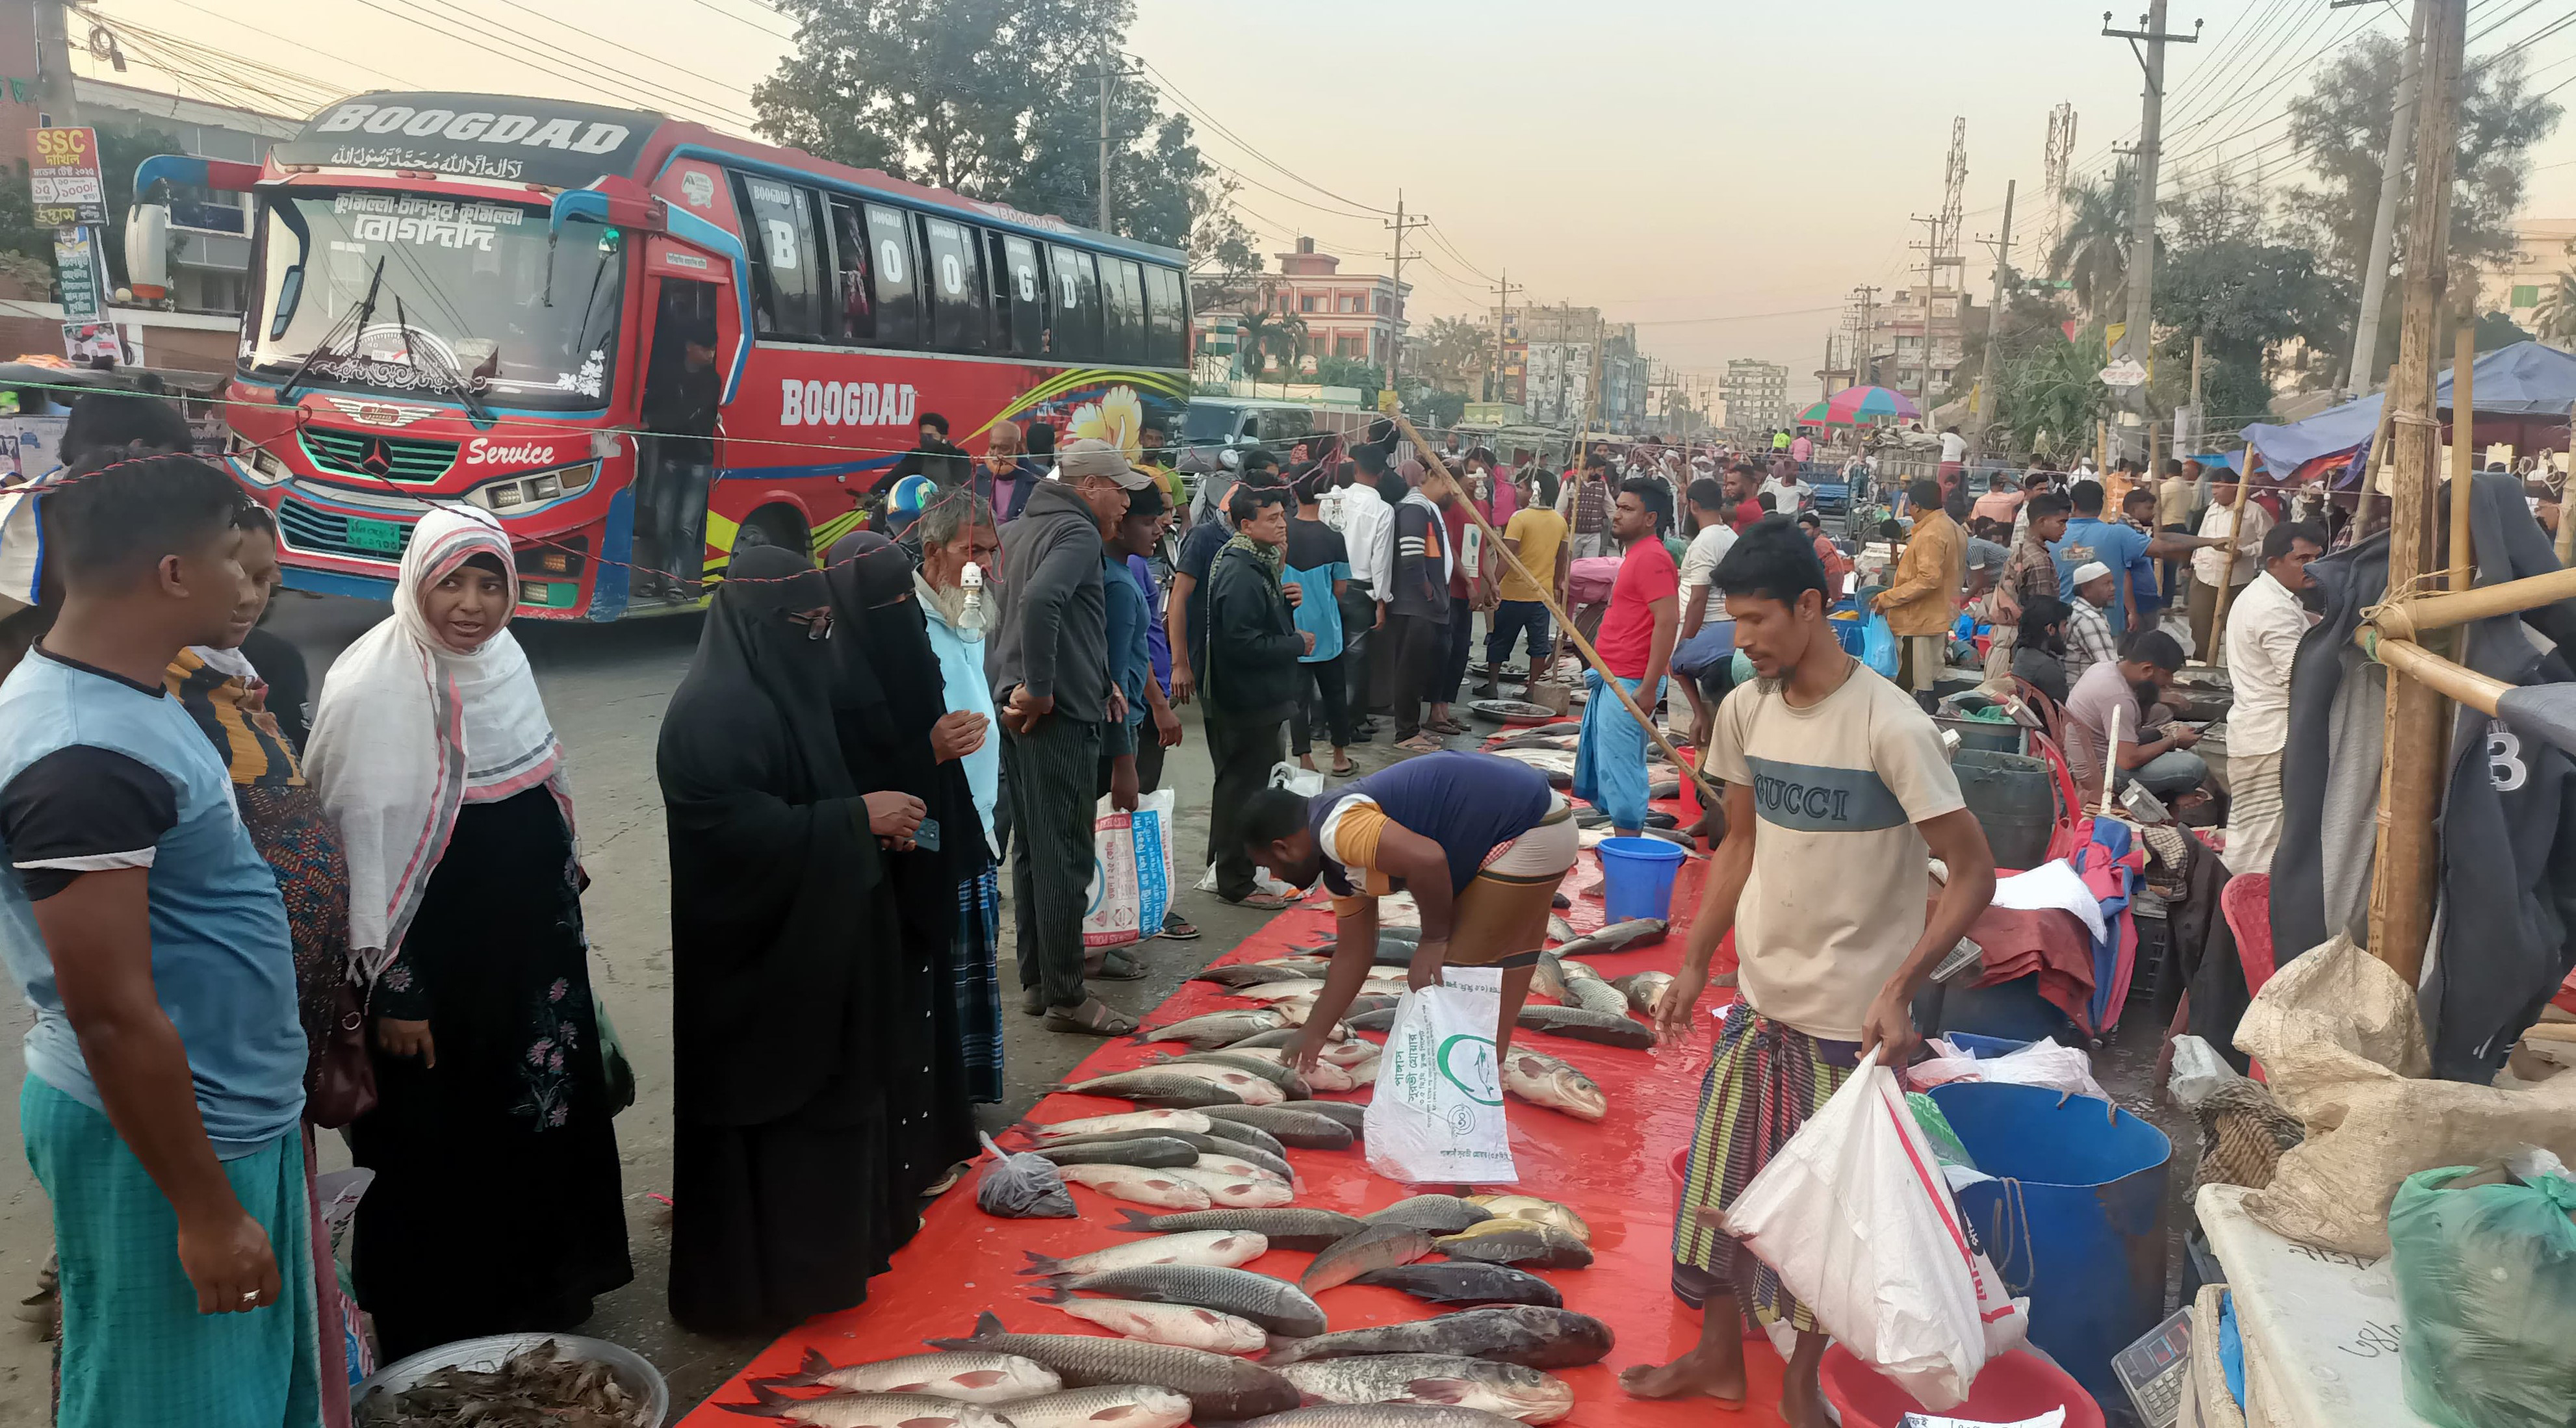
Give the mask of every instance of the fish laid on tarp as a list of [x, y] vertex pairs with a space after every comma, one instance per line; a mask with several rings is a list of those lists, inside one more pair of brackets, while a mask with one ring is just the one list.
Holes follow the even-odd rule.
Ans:
[[1284, 1099], [1308, 1099], [1312, 1089], [1307, 1079], [1278, 1059], [1268, 1059], [1227, 1049], [1195, 1051], [1152, 1064], [1159, 1065], [1191, 1064], [1227, 1067], [1260, 1077], [1279, 1089]]
[[1501, 1064], [1503, 1090], [1521, 1099], [1589, 1121], [1598, 1122], [1607, 1115], [1607, 1093], [1579, 1068], [1561, 1059], [1515, 1044]]
[[[1188, 1145], [1198, 1154], [1236, 1154], [1246, 1149], [1261, 1149], [1258, 1144], [1247, 1144], [1237, 1139], [1173, 1129], [1137, 1129], [1067, 1137], [1041, 1142], [1043, 1150], [1117, 1143], [1148, 1139], [1176, 1139]], [[1280, 1171], [1284, 1178], [1287, 1174], [1282, 1159]]]
[[1651, 780], [1648, 785], [1647, 793], [1649, 800], [1674, 798], [1678, 796], [1680, 787], [1678, 778], [1662, 778]]
[[1580, 1268], [1590, 1266], [1594, 1257], [1584, 1241], [1553, 1225], [1498, 1218], [1436, 1241], [1436, 1248], [1448, 1258], [1491, 1263], [1533, 1265], [1542, 1268]]
[[1265, 1208], [1291, 1204], [1296, 1196], [1291, 1185], [1268, 1174], [1248, 1174], [1193, 1166], [1173, 1168], [1162, 1173], [1178, 1177], [1200, 1188], [1206, 1195], [1211, 1206], [1243, 1208]]
[[1513, 1420], [1480, 1410], [1461, 1407], [1406, 1404], [1318, 1404], [1233, 1425], [1228, 1428], [1512, 1428]]
[[1596, 975], [1580, 976], [1568, 975], [1565, 980], [1563, 1000], [1566, 1004], [1610, 1016], [1625, 1018], [1630, 1010], [1626, 996]]
[[1193, 1164], [1200, 1153], [1188, 1142], [1170, 1136], [1103, 1141], [1078, 1141], [1040, 1146], [1033, 1152], [1061, 1166], [1080, 1164], [1112, 1164], [1151, 1168], [1163, 1168]]
[[1289, 1111], [1320, 1115], [1338, 1122], [1357, 1136], [1363, 1129], [1367, 1107], [1361, 1103], [1315, 1100], [1288, 1102], [1278, 1109]]
[[1623, 1012], [1615, 1015], [1578, 1007], [1525, 1005], [1516, 1022], [1521, 1027], [1600, 1044], [1647, 1051], [1656, 1044], [1653, 1030], [1631, 1019]]
[[1211, 1116], [1212, 1123], [1219, 1120], [1248, 1126], [1266, 1133], [1287, 1146], [1302, 1149], [1345, 1149], [1357, 1138], [1353, 1128], [1331, 1115], [1306, 1108], [1325, 1103], [1299, 1101], [1294, 1108], [1283, 1105], [1221, 1107], [1222, 1115]]
[[1622, 992], [1633, 1009], [1650, 1018], [1658, 1014], [1674, 983], [1673, 975], [1659, 971], [1644, 971], [1612, 979], [1610, 985]]
[[1284, 1207], [1257, 1209], [1221, 1209], [1158, 1215], [1126, 1210], [1123, 1222], [1111, 1228], [1129, 1232], [1146, 1232], [1160, 1235], [1206, 1231], [1246, 1231], [1263, 1236], [1271, 1248], [1318, 1252], [1364, 1227], [1364, 1221], [1349, 1215], [1321, 1209]]
[[1038, 1299], [1074, 1317], [1129, 1338], [1226, 1354], [1252, 1354], [1265, 1346], [1269, 1337], [1263, 1326], [1237, 1316], [1191, 1304], [1115, 1299], [1082, 1299], [1060, 1294]]
[[1287, 1069], [1288, 1047], [1245, 1048], [1234, 1045], [1219, 1052], [1189, 1054], [1194, 1058], [1229, 1058], [1216, 1063], [1240, 1065], [1257, 1062], [1279, 1068], [1286, 1076], [1279, 1084], [1295, 1099], [1310, 1099], [1312, 1091], [1346, 1092], [1355, 1086], [1348, 1073], [1349, 1062], [1328, 1059], [1319, 1055], [1312, 1070], [1302, 1074]]
[[1284, 1185], [1294, 1184], [1296, 1179], [1292, 1169], [1273, 1169], [1254, 1160], [1222, 1149], [1203, 1153], [1193, 1162], [1194, 1168], [1215, 1173], [1273, 1180]]
[[1367, 1060], [1349, 1068], [1345, 1073], [1351, 1083], [1351, 1089], [1358, 1089], [1376, 1084], [1380, 1067], [1384, 1058], [1380, 1057]]
[[1300, 958], [1294, 960], [1300, 964], [1311, 963], [1311, 967], [1245, 963], [1209, 965], [1190, 979], [1231, 988], [1243, 988], [1274, 982], [1301, 979], [1328, 966], [1322, 959]]
[[1475, 1409], [1531, 1424], [1552, 1423], [1566, 1416], [1575, 1405], [1572, 1387], [1551, 1374], [1514, 1364], [1446, 1355], [1396, 1354], [1323, 1359], [1286, 1366], [1281, 1372], [1309, 1396], [1326, 1402], [1346, 1404], [1423, 1404]]
[[[1610, 1328], [1597, 1318], [1560, 1308], [1514, 1305], [1467, 1310], [1420, 1320], [1326, 1334], [1274, 1347], [1266, 1361], [1278, 1365], [1326, 1358], [1395, 1353], [1434, 1353], [1491, 1360], [1550, 1370], [1582, 1366], [1599, 1361], [1609, 1353], [1615, 1340]], [[991, 1345], [1012, 1352], [1025, 1352], [1006, 1345]]]
[[839, 1392], [923, 1394], [974, 1403], [998, 1403], [1056, 1391], [1062, 1384], [1056, 1373], [1030, 1360], [1005, 1353], [976, 1351], [916, 1354], [837, 1367], [818, 1351], [808, 1348], [799, 1373], [751, 1380], [754, 1386], [821, 1387]]
[[1157, 1109], [1082, 1118], [1069, 1121], [1029, 1126], [1030, 1133], [1041, 1142], [1053, 1142], [1087, 1136], [1131, 1132], [1173, 1130], [1204, 1134], [1209, 1132], [1209, 1119], [1198, 1111], [1183, 1109]]
[[1211, 1208], [1215, 1202], [1206, 1187], [1181, 1175], [1177, 1169], [1155, 1169], [1111, 1164], [1079, 1164], [1060, 1167], [1062, 1176], [1069, 1183], [1082, 1184], [1113, 1197], [1172, 1210], [1197, 1210]]
[[1204, 1049], [1213, 1049], [1256, 1033], [1287, 1025], [1283, 1017], [1265, 1008], [1246, 1007], [1207, 1013], [1163, 1026], [1142, 1029], [1134, 1036], [1137, 1041], [1182, 1041]]
[[[1282, 970], [1294, 975], [1319, 977], [1331, 967], [1330, 956], [1299, 954], [1262, 960], [1251, 965]], [[1322, 946], [1329, 948], [1334, 944], [1328, 939]]]
[[1184, 1060], [1158, 1063], [1139, 1069], [1148, 1072], [1170, 1074], [1204, 1081], [1231, 1091], [1242, 1104], [1253, 1105], [1275, 1104], [1290, 1098], [1276, 1081], [1258, 1071], [1214, 1063]]
[[[1013, 1424], [993, 1409], [972, 1403], [922, 1394], [836, 1393], [803, 1400], [770, 1388], [754, 1386], [754, 1404], [718, 1404], [731, 1412], [817, 1428], [1014, 1428]], [[544, 1418], [512, 1418], [477, 1414], [472, 1423], [568, 1421], [551, 1414]], [[371, 1425], [362, 1408], [356, 1424]], [[486, 1399], [482, 1407], [507, 1409]]]
[[1072, 1390], [1012, 1403], [1009, 1418], [1014, 1428], [1184, 1428], [1193, 1410], [1189, 1397], [1154, 1385], [1122, 1384]]
[[1391, 1030], [1396, 1008], [1388, 1007], [1350, 1015], [1345, 1018], [1345, 1024], [1357, 1031], [1385, 1032]]
[[1552, 913], [1548, 920], [1546, 936], [1551, 940], [1560, 941], [1573, 941], [1578, 935], [1570, 923], [1563, 916]]
[[1266, 1003], [1273, 1003], [1300, 997], [1312, 997], [1322, 990], [1324, 983], [1320, 978], [1305, 977], [1280, 980], [1234, 989], [1229, 995]]
[[1227, 1145], [1201, 1146], [1202, 1151], [1221, 1153], [1236, 1153], [1227, 1146], [1247, 1146], [1260, 1150], [1284, 1163], [1287, 1149], [1277, 1137], [1250, 1124], [1226, 1118], [1210, 1117], [1208, 1136]]
[[1095, 1078], [1063, 1088], [1073, 1093], [1133, 1101], [1142, 1105], [1170, 1108], [1201, 1108], [1217, 1104], [1237, 1105], [1245, 1103], [1233, 1088], [1218, 1084], [1211, 1078], [1189, 1076], [1164, 1068], [1134, 1070]]
[[1086, 1274], [1166, 1264], [1238, 1267], [1267, 1252], [1268, 1240], [1257, 1232], [1234, 1230], [1203, 1230], [1152, 1237], [1060, 1259], [1024, 1250], [1032, 1265], [1020, 1272], [1024, 1275]]
[[1304, 1290], [1284, 1279], [1239, 1268], [1178, 1265], [1153, 1265], [1054, 1279], [1049, 1282], [1058, 1296], [1078, 1292], [1162, 1303], [1194, 1305], [1250, 1320], [1271, 1332], [1295, 1339], [1325, 1332], [1324, 1313]]
[[1539, 1197], [1514, 1193], [1495, 1193], [1468, 1197], [1471, 1202], [1489, 1210], [1498, 1219], [1513, 1219], [1549, 1225], [1562, 1230], [1588, 1245], [1592, 1237], [1588, 1223], [1567, 1205]]
[[1208, 1421], [1232, 1421], [1285, 1412], [1301, 1403], [1300, 1392], [1275, 1370], [1237, 1358], [1178, 1347], [1090, 1335], [1017, 1334], [1006, 1331], [996, 1316], [986, 1311], [970, 1337], [931, 1340], [933, 1347], [1008, 1353], [1031, 1359], [1055, 1371], [1070, 1388], [1147, 1383], [1181, 1393], [1192, 1401], [1194, 1414]]
[[1492, 1212], [1459, 1197], [1435, 1193], [1413, 1195], [1365, 1216], [1371, 1224], [1398, 1224], [1429, 1231], [1438, 1235], [1454, 1234], [1492, 1217]]
[[1654, 945], [1662, 941], [1669, 929], [1665, 919], [1628, 919], [1608, 926], [1554, 949], [1560, 957], [1574, 957], [1613, 952]]
[[1467, 1306], [1514, 1304], [1562, 1307], [1560, 1292], [1544, 1278], [1513, 1266], [1470, 1261], [1424, 1262], [1369, 1272], [1353, 1282], [1391, 1288], [1431, 1302]]
[[1553, 776], [1561, 774], [1570, 780], [1575, 770], [1577, 752], [1571, 749], [1557, 748], [1514, 748], [1495, 751], [1498, 756], [1516, 761]]
[[1373, 1223], [1368, 1227], [1318, 1253], [1298, 1283], [1310, 1294], [1347, 1283], [1368, 1271], [1408, 1264], [1432, 1252], [1433, 1237], [1423, 1229], [1400, 1223]]
[[1560, 1001], [1564, 1000], [1564, 975], [1560, 958], [1553, 951], [1541, 951], [1538, 955], [1532, 975], [1531, 990], [1550, 999]]

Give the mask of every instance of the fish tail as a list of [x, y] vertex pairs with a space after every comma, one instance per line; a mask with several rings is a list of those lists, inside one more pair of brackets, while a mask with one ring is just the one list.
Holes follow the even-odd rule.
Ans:
[[758, 1381], [753, 1381], [747, 1385], [755, 1397], [752, 1403], [726, 1403], [714, 1405], [730, 1412], [743, 1415], [782, 1418], [786, 1416], [785, 1405], [795, 1402], [794, 1398]]
[[1154, 1222], [1158, 1217], [1147, 1213], [1131, 1209], [1122, 1209], [1123, 1220], [1112, 1228], [1123, 1232], [1138, 1233], [1155, 1233], [1156, 1229]]
[[1031, 1262], [1029, 1267], [1018, 1272], [1025, 1276], [1033, 1275], [1040, 1276], [1052, 1275], [1061, 1272], [1061, 1260], [1041, 1254], [1034, 1251], [1024, 1251], [1024, 1255]]
[[[749, 1380], [748, 1385], [757, 1397], [762, 1395], [764, 1390], [776, 1387], [805, 1387], [817, 1384], [827, 1375], [834, 1371], [835, 1367], [820, 1351], [809, 1347], [805, 1352], [800, 1369], [796, 1373]], [[774, 1403], [785, 1396], [774, 1397], [761, 1396], [762, 1403]]]
[[1050, 1282], [1043, 1293], [1034, 1294], [1030, 1296], [1032, 1302], [1048, 1305], [1059, 1305], [1073, 1300], [1076, 1296], [1060, 1282]]

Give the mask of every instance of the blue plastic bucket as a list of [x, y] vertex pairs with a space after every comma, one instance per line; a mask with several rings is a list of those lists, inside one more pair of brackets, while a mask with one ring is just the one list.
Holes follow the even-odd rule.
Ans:
[[2045, 1088], [1993, 1083], [1952, 1083], [1930, 1093], [1980, 1171], [1991, 1177], [1958, 1191], [1957, 1202], [2011, 1293], [2030, 1296], [2030, 1337], [2106, 1406], [2124, 1410], [2126, 1398], [2110, 1368], [2112, 1357], [2162, 1321], [2167, 1257], [2165, 1194], [2172, 1148], [2167, 1136], [2147, 1122], [2101, 1100]]
[[1668, 919], [1675, 877], [1686, 855], [1679, 845], [1653, 838], [1612, 837], [1603, 840], [1597, 847], [1602, 869], [1606, 920], [1612, 923], [1639, 918]]

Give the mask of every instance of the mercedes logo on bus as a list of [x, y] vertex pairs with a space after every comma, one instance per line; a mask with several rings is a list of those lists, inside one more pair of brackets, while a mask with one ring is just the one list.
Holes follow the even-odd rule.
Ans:
[[370, 438], [367, 443], [358, 466], [372, 476], [387, 477], [393, 469], [393, 461], [385, 442], [380, 438]]

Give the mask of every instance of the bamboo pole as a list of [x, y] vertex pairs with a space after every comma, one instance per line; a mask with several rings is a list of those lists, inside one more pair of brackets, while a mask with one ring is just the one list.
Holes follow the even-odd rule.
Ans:
[[2397, 369], [2392, 364], [2387, 385], [2383, 388], [2381, 413], [2374, 435], [2354, 516], [2354, 540], [2362, 539], [2368, 533], [2367, 518], [2375, 497], [2379, 475], [2385, 468], [2394, 402], [2387, 393], [2394, 387]]
[[2097, 439], [2095, 455], [2096, 480], [2107, 481], [2109, 460], [2108, 455], [2108, 421], [2097, 422]]
[[2414, 681], [2435, 688], [2441, 695], [2496, 717], [2500, 697], [2514, 686], [2464, 667], [2431, 652], [2411, 641], [2386, 638], [2370, 639], [2366, 630], [2362, 635], [2365, 651], [2384, 665]]
[[2211, 650], [2202, 653], [2203, 661], [2214, 667], [2224, 664], [2224, 626], [2234, 588], [2233, 573], [2238, 556], [2246, 508], [2251, 498], [2251, 480], [2258, 455], [2250, 445], [2243, 450], [2244, 470], [2239, 474], [2228, 543], [2223, 553], [2221, 579], [2216, 595], [2210, 630]]
[[[1489, 547], [1500, 554], [1513, 570], [1540, 592], [1540, 598], [1588, 666], [1602, 675], [1606, 690], [1614, 693], [1647, 735], [1684, 776], [1689, 777], [1701, 790], [1704, 808], [1712, 797], [1722, 807], [1724, 794], [1692, 763], [1685, 761], [1622, 682], [1607, 667], [1590, 641], [1583, 635], [1554, 597], [1552, 570], [1544, 580], [1525, 567], [1461, 486], [1458, 495], [1468, 516], [1482, 532]], [[1393, 418], [1434, 473], [1456, 485], [1456, 479], [1399, 411]]]
[[2462, 591], [2391, 600], [2372, 611], [2368, 618], [2384, 638], [2413, 640], [2433, 631], [2455, 627], [2498, 615], [2513, 614], [2576, 597], [2576, 569], [2561, 570]]
[[[2559, 515], [2554, 547], [2556, 556], [2562, 566], [2576, 564], [2576, 518], [2576, 513], [2568, 510], [2569, 487], [2572, 481], [2562, 476], [2559, 483]], [[2544, 460], [2551, 454], [2542, 452]], [[2576, 459], [2571, 459], [2571, 465], [2576, 465]]]
[[2449, 586], [2453, 592], [2465, 591], [2473, 585], [2474, 560], [2471, 525], [2471, 495], [2476, 464], [2473, 436], [2472, 368], [2475, 356], [2474, 324], [2463, 325], [2456, 334], [2454, 368], [2449, 555]]

